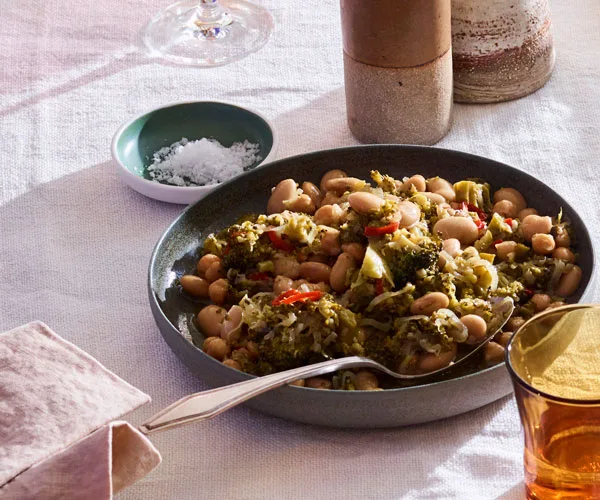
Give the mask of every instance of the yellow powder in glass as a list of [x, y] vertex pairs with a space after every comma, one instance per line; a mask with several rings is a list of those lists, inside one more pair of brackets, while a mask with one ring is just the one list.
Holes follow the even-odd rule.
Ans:
[[600, 399], [600, 308], [582, 308], [567, 313], [558, 321], [541, 341], [525, 350], [524, 355], [529, 371], [531, 385], [537, 389], [551, 395], [564, 398], [585, 400]]

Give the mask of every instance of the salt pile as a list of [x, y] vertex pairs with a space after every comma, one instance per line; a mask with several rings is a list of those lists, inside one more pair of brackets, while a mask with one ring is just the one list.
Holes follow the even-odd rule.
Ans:
[[247, 141], [234, 143], [228, 149], [216, 140], [204, 138], [190, 142], [186, 137], [181, 140], [154, 153], [153, 162], [147, 169], [149, 176], [153, 181], [180, 186], [199, 186], [217, 184], [243, 172], [256, 162], [262, 159], [258, 154], [260, 145]]

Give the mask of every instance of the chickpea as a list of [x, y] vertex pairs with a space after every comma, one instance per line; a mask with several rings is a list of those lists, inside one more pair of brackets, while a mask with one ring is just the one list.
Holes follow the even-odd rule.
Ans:
[[531, 297], [530, 301], [534, 306], [536, 312], [541, 312], [548, 308], [552, 300], [550, 296], [546, 294], [536, 294]]
[[283, 275], [279, 275], [275, 277], [273, 288], [273, 292], [278, 295], [289, 290], [293, 288], [293, 280]]
[[399, 221], [399, 228], [406, 228], [410, 227], [416, 223], [419, 222], [421, 213], [420, 207], [416, 204], [412, 202], [403, 200], [399, 202], [395, 213], [393, 217]]
[[479, 231], [475, 223], [470, 217], [455, 216], [443, 218], [437, 221], [433, 228], [434, 234], [439, 233], [443, 239], [457, 238], [463, 245], [469, 245], [478, 239]]
[[384, 205], [384, 200], [371, 193], [365, 192], [356, 192], [348, 195], [348, 201], [352, 209], [359, 213], [364, 214], [379, 210]]
[[526, 208], [518, 212], [517, 216], [519, 220], [522, 220], [529, 215], [538, 215], [538, 211], [536, 209], [532, 208]]
[[427, 373], [436, 371], [447, 366], [455, 359], [457, 351], [457, 347], [456, 343], [452, 343], [450, 349], [446, 351], [443, 351], [438, 355], [431, 353], [426, 353], [419, 357], [417, 363], [417, 368], [420, 373]]
[[341, 246], [342, 250], [347, 253], [351, 255], [357, 262], [361, 262], [364, 258], [366, 250], [362, 244], [358, 243], [346, 243]]
[[340, 203], [341, 199], [337, 194], [332, 191], [326, 193], [321, 202], [321, 206], [332, 205], [336, 205]]
[[469, 314], [460, 318], [461, 322], [467, 327], [468, 333], [468, 338], [466, 342], [472, 345], [477, 343], [485, 339], [487, 331], [487, 325], [484, 319], [477, 315], [473, 314]]
[[443, 250], [449, 254], [450, 256], [455, 257], [461, 253], [461, 244], [459, 240], [455, 238], [444, 239], [442, 246]]
[[551, 254], [555, 248], [555, 242], [553, 236], [549, 234], [534, 234], [531, 239], [532, 247], [533, 250], [536, 254], [545, 255]]
[[484, 358], [487, 363], [491, 365], [499, 363], [503, 361], [504, 359], [505, 348], [501, 345], [493, 341], [489, 341], [484, 347]]
[[356, 268], [356, 262], [351, 254], [344, 252], [339, 255], [334, 265], [331, 269], [329, 280], [332, 289], [339, 293], [343, 292], [348, 288], [349, 284], [347, 281], [348, 272]]
[[568, 232], [565, 227], [561, 225], [556, 227], [556, 234], [555, 239], [557, 247], [570, 247], [571, 243], [571, 239]]
[[325, 184], [326, 190], [335, 192], [338, 195], [342, 195], [346, 192], [358, 191], [366, 186], [366, 182], [360, 179], [352, 177], [345, 177], [341, 178], [336, 178], [328, 180]]
[[217, 262], [221, 264], [221, 259], [217, 255], [211, 254], [206, 254], [198, 261], [197, 268], [198, 275], [201, 277], [204, 277], [206, 272], [211, 266], [213, 264]]
[[327, 265], [319, 262], [302, 262], [299, 268], [300, 272], [300, 276], [305, 278], [312, 282], [329, 282], [331, 272], [331, 268]]
[[337, 203], [332, 205], [323, 205], [314, 213], [313, 220], [316, 224], [321, 225], [325, 225], [330, 226], [339, 224], [339, 223], [344, 215], [344, 211]]
[[313, 377], [305, 380], [305, 387], [316, 389], [321, 389], [326, 390], [332, 388], [332, 382], [326, 378], [320, 377]]
[[316, 185], [310, 182], [305, 181], [301, 186], [303, 193], [309, 196], [312, 201], [314, 206], [316, 207], [320, 206], [320, 204], [322, 197], [321, 191], [319, 189]]
[[284, 256], [273, 258], [274, 272], [275, 275], [282, 275], [289, 278], [293, 279], [297, 279], [300, 275], [300, 263], [295, 259], [290, 257]]
[[428, 179], [426, 182], [428, 191], [439, 194], [445, 198], [448, 202], [452, 202], [456, 199], [456, 195], [453, 187], [451, 183], [444, 179], [439, 177], [436, 177]]
[[222, 361], [230, 354], [231, 350], [230, 346], [223, 339], [219, 337], [209, 337], [204, 340], [202, 347], [202, 350], [212, 357], [220, 361]]
[[224, 365], [237, 370], [240, 371], [242, 371], [242, 367], [240, 363], [239, 362], [232, 359], [225, 359], [223, 362]]
[[291, 202], [297, 199], [298, 195], [296, 182], [292, 179], [285, 179], [278, 183], [274, 189], [268, 201], [267, 208], [267, 214], [280, 213], [286, 209], [285, 202]]
[[220, 336], [229, 344], [234, 344], [239, 341], [241, 334], [241, 329], [243, 317], [243, 311], [241, 307], [237, 305], [233, 305], [229, 310], [222, 325]]
[[426, 189], [426, 182], [425, 178], [421, 175], [414, 175], [408, 179], [399, 186], [399, 191], [410, 191], [412, 186], [419, 192], [424, 192]]
[[184, 291], [190, 295], [197, 297], [208, 297], [209, 282], [204, 279], [194, 275], [185, 275], [180, 278], [180, 283]]
[[337, 256], [341, 251], [341, 247], [339, 239], [340, 233], [338, 230], [331, 228], [327, 227], [321, 237], [321, 250], [328, 255], [333, 256]]
[[366, 370], [360, 370], [356, 375], [356, 390], [375, 390], [379, 389], [379, 385], [378, 380], [375, 374], [370, 371]]
[[449, 303], [448, 297], [443, 292], [429, 292], [415, 300], [411, 305], [410, 310], [413, 315], [430, 315], [439, 309], [448, 307]]
[[511, 254], [515, 255], [514, 254], [517, 248], [517, 243], [513, 241], [504, 241], [496, 244], [495, 246], [497, 257], [501, 260], [508, 260]]
[[508, 331], [506, 332], [500, 332], [494, 339], [495, 343], [496, 342], [503, 347], [506, 348], [513, 334], [513, 332]]
[[529, 215], [523, 219], [521, 223], [521, 228], [523, 236], [526, 240], [531, 241], [533, 234], [546, 234], [550, 233], [552, 226], [552, 221], [550, 217], [546, 216]]
[[206, 270], [205, 275], [206, 280], [211, 283], [223, 277], [224, 275], [221, 261], [219, 260], [210, 265], [210, 267]]
[[225, 303], [229, 290], [229, 282], [225, 279], [220, 278], [209, 285], [209, 296], [212, 301], [216, 304], [221, 305]]
[[562, 275], [556, 290], [556, 294], [562, 297], [567, 297], [574, 294], [577, 289], [578, 288], [582, 278], [582, 271], [580, 267], [575, 264], [571, 269]]
[[198, 314], [196, 318], [199, 328], [206, 337], [215, 337], [220, 336], [222, 325], [226, 315], [226, 310], [216, 305], [210, 305], [203, 308]]
[[515, 189], [511, 188], [501, 188], [494, 193], [493, 199], [495, 203], [505, 200], [509, 201], [515, 205], [517, 213], [526, 208], [527, 204], [525, 199], [520, 192]]
[[523, 317], [517, 316], [513, 316], [507, 321], [506, 326], [510, 331], [515, 331], [523, 325], [526, 321]]
[[508, 200], [502, 200], [497, 202], [493, 206], [492, 211], [498, 213], [504, 217], [511, 218], [515, 218], [517, 215], [517, 206], [512, 202]]
[[573, 252], [568, 248], [559, 246], [553, 251], [552, 256], [553, 258], [562, 260], [566, 261], [570, 263], [575, 263], [575, 256]]
[[325, 186], [326, 182], [332, 179], [339, 178], [343, 178], [347, 177], [347, 173], [345, 171], [336, 169], [337, 170], [331, 170], [325, 173], [322, 178], [320, 184], [320, 190], [322, 193], [327, 191]]
[[288, 385], [293, 386], [301, 387], [305, 387], [305, 379], [299, 379], [289, 383]]

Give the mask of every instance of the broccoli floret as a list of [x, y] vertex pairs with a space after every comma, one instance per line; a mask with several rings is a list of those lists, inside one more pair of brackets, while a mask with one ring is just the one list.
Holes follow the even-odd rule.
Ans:
[[440, 245], [432, 240], [419, 245], [418, 248], [386, 248], [384, 256], [392, 273], [394, 281], [395, 288], [400, 288], [409, 282], [413, 283], [418, 280], [437, 271]]
[[255, 373], [259, 375], [264, 375], [276, 372], [290, 369], [326, 360], [325, 356], [312, 350], [312, 336], [299, 336], [293, 344], [284, 340], [280, 336], [276, 336], [270, 340], [263, 339], [259, 345], [259, 350], [261, 354], [260, 360], [256, 364]]

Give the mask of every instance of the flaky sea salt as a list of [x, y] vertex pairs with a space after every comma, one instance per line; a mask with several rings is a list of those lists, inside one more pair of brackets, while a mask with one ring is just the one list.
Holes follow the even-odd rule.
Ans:
[[256, 162], [262, 159], [258, 154], [260, 145], [247, 141], [234, 143], [228, 149], [216, 140], [204, 138], [190, 142], [186, 137], [181, 140], [154, 153], [153, 158], [153, 163], [147, 167], [148, 174], [153, 181], [180, 186], [199, 186], [217, 184], [243, 172]]

